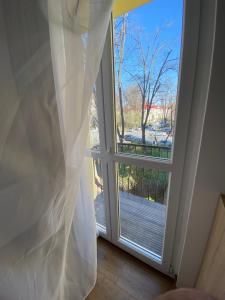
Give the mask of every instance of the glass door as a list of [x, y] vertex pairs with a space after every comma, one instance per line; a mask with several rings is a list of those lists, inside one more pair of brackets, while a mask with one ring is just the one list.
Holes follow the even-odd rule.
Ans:
[[[198, 5], [187, 1], [183, 7], [183, 0], [173, 0], [167, 4], [162, 0], [155, 0], [111, 21], [107, 35], [99, 76], [96, 85], [96, 114], [98, 121], [99, 140], [96, 145], [92, 145], [93, 166], [95, 189], [95, 204], [97, 221], [100, 234], [121, 248], [163, 272], [173, 276], [172, 256], [181, 183], [192, 91], [190, 81], [194, 74], [195, 59], [198, 37], [194, 28], [198, 25], [199, 17]], [[194, 10], [195, 17], [190, 18]], [[92, 136], [94, 130], [92, 125]]]

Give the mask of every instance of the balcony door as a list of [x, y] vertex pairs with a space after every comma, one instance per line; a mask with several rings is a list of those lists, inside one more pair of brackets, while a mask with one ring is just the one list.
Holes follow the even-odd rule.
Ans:
[[[183, 5], [181, 0], [172, 1], [179, 11], [175, 24], [167, 24], [148, 35], [137, 26], [138, 20], [146, 14], [150, 19], [152, 14], [157, 12], [165, 1], [157, 0], [133, 11], [133, 17], [126, 14], [111, 22], [108, 31], [99, 74], [93, 94], [92, 103], [90, 109], [91, 118], [90, 131], [90, 162], [93, 180], [96, 215], [99, 234], [121, 248], [152, 266], [169, 275], [174, 276], [173, 267], [173, 251], [184, 158], [192, 91], [192, 79], [194, 75], [195, 56], [198, 37], [195, 30], [199, 20], [198, 1], [188, 1]], [[175, 34], [176, 38], [173, 42], [169, 41], [171, 32]], [[128, 28], [132, 22], [136, 23], [136, 27]], [[170, 26], [176, 26], [172, 31]], [[121, 63], [126, 60], [127, 65]], [[134, 30], [138, 31], [132, 36]], [[154, 23], [156, 18], [153, 14]]]

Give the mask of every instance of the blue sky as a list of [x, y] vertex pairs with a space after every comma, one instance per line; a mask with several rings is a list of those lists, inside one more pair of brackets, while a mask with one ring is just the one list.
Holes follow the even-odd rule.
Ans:
[[156, 27], [169, 21], [174, 22], [174, 26], [172, 26], [168, 32], [169, 37], [181, 36], [182, 22], [183, 0], [154, 0], [130, 12], [130, 15], [137, 20], [137, 22], [143, 25], [147, 30], [151, 31], [155, 29]]
[[152, 0], [152, 1], [130, 12], [130, 17], [142, 26], [147, 31], [152, 32], [158, 27], [169, 22], [173, 23], [172, 24], [169, 29], [165, 31], [163, 37], [166, 39], [177, 39], [176, 48], [175, 50], [178, 55], [180, 51], [180, 40], [182, 32], [182, 26], [183, 4], [183, 0]]
[[[156, 30], [158, 28], [171, 22], [171, 24], [161, 35], [162, 40], [170, 41], [173, 46], [173, 57], [179, 58], [180, 54], [181, 42], [182, 28], [183, 6], [183, 0], [152, 0], [152, 1], [129, 12], [128, 17], [128, 27], [130, 22], [139, 26], [144, 30], [145, 34], [153, 34]], [[123, 79], [125, 86], [128, 84], [128, 76], [125, 74], [123, 74]], [[125, 51], [126, 53], [126, 47], [129, 47], [129, 36], [126, 37]], [[128, 56], [128, 58], [131, 62], [133, 60], [131, 52]]]

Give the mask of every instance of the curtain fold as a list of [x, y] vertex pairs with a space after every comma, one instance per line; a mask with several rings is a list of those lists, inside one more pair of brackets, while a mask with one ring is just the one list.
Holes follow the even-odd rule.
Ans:
[[84, 152], [88, 130], [88, 107], [92, 91], [97, 75], [112, 7], [112, 0], [0, 0], [0, 173], [0, 300], [74, 300], [84, 299], [90, 291], [96, 281], [96, 241], [94, 204], [87, 181], [87, 170]]

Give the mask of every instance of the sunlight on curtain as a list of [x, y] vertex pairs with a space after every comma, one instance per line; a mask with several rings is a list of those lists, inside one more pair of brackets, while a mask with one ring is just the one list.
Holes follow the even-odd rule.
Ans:
[[94, 285], [96, 277], [96, 239], [94, 209], [88, 184], [85, 163], [83, 156], [88, 129], [87, 114], [93, 86], [96, 79], [111, 11], [112, 0], [28, 0], [9, 0], [0, 2], [0, 35], [1, 39], [0, 56], [0, 89], [1, 93], [0, 124], [0, 288], [0, 299], [9, 300], [77, 300], [84, 299]]

